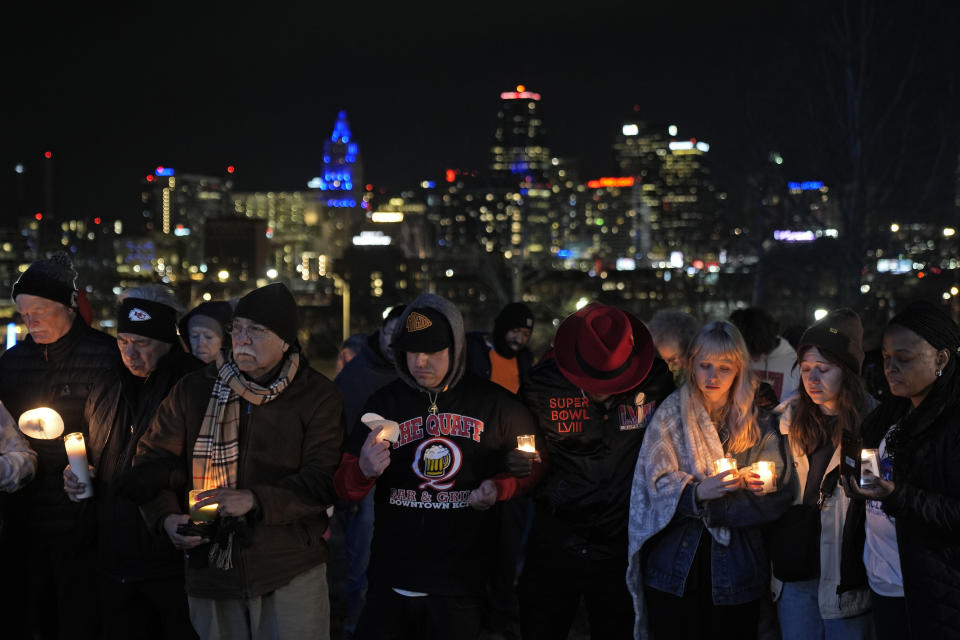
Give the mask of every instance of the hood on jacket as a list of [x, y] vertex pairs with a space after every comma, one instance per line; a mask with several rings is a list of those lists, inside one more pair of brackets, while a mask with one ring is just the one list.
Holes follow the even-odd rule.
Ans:
[[[455, 305], [441, 296], [427, 293], [419, 296], [408, 305], [401, 317], [399, 327], [405, 326], [409, 314], [419, 308], [431, 308], [442, 314], [450, 325], [453, 341], [450, 354], [450, 366], [446, 375], [443, 379], [441, 389], [446, 390], [456, 385], [463, 376], [466, 366], [465, 330], [462, 315]], [[396, 360], [396, 367], [399, 377], [407, 384], [415, 389], [426, 391], [409, 372], [406, 360], [406, 353], [398, 350]]]

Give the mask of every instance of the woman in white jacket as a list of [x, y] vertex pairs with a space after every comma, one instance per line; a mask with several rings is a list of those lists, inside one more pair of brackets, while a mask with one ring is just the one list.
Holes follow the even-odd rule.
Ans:
[[[845, 434], [856, 439], [863, 418], [877, 403], [866, 394], [859, 374], [864, 356], [861, 321], [854, 311], [840, 308], [812, 326], [803, 335], [798, 346], [798, 361], [802, 383], [796, 396], [781, 406], [780, 431], [788, 436], [797, 471], [800, 492], [771, 541], [774, 576], [781, 581], [778, 608], [782, 636], [785, 640], [802, 639], [857, 639], [874, 637], [869, 592], [861, 558], [853, 552], [844, 553], [844, 539], [851, 540], [854, 527], [844, 536], [849, 500], [839, 485], [842, 440]], [[815, 528], [819, 514], [819, 531]]]

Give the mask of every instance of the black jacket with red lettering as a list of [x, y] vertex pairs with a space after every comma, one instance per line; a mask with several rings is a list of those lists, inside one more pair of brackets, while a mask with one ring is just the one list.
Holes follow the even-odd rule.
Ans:
[[[536, 433], [534, 418], [515, 396], [496, 384], [464, 373], [463, 334], [458, 312], [442, 298], [426, 294], [407, 306], [408, 310], [429, 306], [440, 309], [450, 320], [455, 342], [443, 392], [430, 393], [418, 386], [406, 368], [404, 353], [398, 352], [398, 379], [373, 393], [363, 412], [373, 412], [400, 424], [399, 441], [390, 448], [390, 464], [376, 480], [364, 477], [357, 460], [370, 429], [359, 423], [351, 430], [334, 482], [339, 498], [350, 501], [361, 500], [375, 483], [375, 525], [368, 574], [371, 584], [437, 595], [480, 595], [492, 555], [497, 552], [492, 540], [495, 511], [477, 511], [468, 505], [469, 494], [487, 479], [493, 479], [501, 501], [530, 486], [537, 476], [536, 472], [521, 480], [505, 474], [505, 454], [517, 446], [517, 435]], [[429, 412], [434, 399], [437, 414]]]
[[561, 547], [589, 545], [596, 549], [608, 548], [612, 554], [625, 544], [633, 472], [645, 429], [655, 409], [675, 389], [672, 375], [664, 362], [657, 357], [644, 382], [628, 392], [613, 396], [602, 405], [592, 404], [581, 391], [561, 374], [554, 359], [548, 358], [532, 368], [528, 383], [521, 390], [521, 397], [537, 418], [540, 434], [546, 443], [547, 465], [544, 478], [534, 493], [538, 518], [550, 518], [549, 526], [541, 521], [538, 528], [547, 530], [553, 543]]

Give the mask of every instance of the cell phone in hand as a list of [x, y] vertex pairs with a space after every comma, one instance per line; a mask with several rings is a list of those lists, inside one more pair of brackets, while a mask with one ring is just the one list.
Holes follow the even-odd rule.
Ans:
[[841, 447], [841, 471], [842, 475], [852, 479], [857, 486], [860, 486], [861, 472], [861, 460], [862, 438], [850, 434], [844, 433], [842, 438]]

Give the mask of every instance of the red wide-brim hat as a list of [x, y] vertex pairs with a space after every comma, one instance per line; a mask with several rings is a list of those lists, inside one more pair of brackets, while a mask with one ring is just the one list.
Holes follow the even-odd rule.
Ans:
[[599, 394], [617, 394], [633, 389], [645, 379], [651, 369], [654, 358], [654, 346], [650, 333], [642, 322], [633, 315], [618, 308], [598, 303], [592, 303], [567, 317], [558, 328], [554, 342], [554, 356], [560, 371], [568, 381], [584, 391]]

